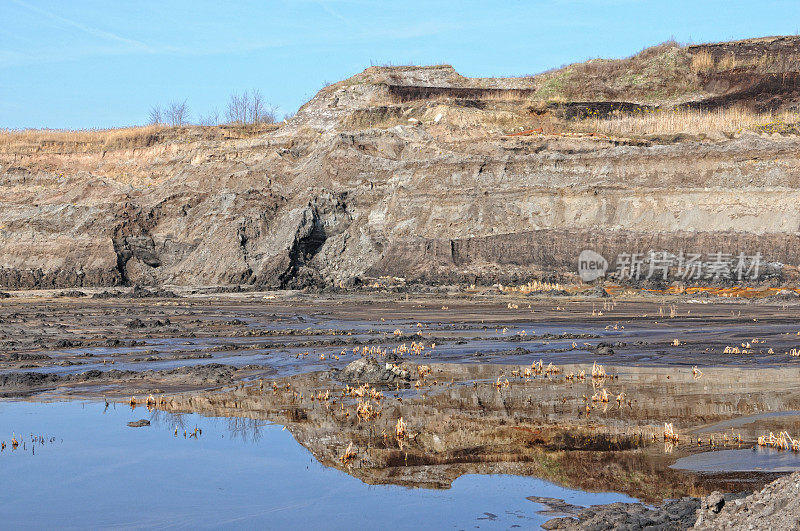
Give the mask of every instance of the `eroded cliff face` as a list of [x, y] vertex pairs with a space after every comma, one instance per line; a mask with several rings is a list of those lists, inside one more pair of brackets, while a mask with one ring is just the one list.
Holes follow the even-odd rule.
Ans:
[[[428, 69], [376, 69], [323, 90], [285, 126], [250, 139], [210, 139], [190, 128], [185, 135], [134, 148], [31, 146], [0, 151], [0, 285], [8, 287], [60, 287], [135, 283], [192, 285], [253, 284], [266, 287], [346, 284], [355, 278], [387, 275], [428, 282], [489, 282], [574, 274], [579, 251], [590, 247], [607, 257], [651, 250], [761, 254], [769, 261], [800, 265], [800, 137], [749, 134], [666, 143], [558, 134], [507, 136], [508, 125], [546, 119], [546, 114], [520, 102], [521, 82], [476, 80], [472, 85], [448, 67]], [[466, 96], [429, 95], [403, 102], [387, 86], [472, 87]]]

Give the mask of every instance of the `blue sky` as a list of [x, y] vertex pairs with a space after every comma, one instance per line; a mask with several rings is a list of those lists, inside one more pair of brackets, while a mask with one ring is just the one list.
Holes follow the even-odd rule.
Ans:
[[781, 34], [796, 34], [800, 29], [800, 1], [740, 1], [552, 0], [542, 1], [406, 0], [378, 1], [356, 0], [215, 1], [193, 0], [56, 0], [0, 0], [0, 128], [93, 128], [143, 124], [152, 105], [186, 98], [193, 120], [217, 107], [221, 114], [230, 93], [256, 88], [282, 113], [293, 112], [327, 83], [349, 77], [373, 63], [414, 64], [449, 63], [466, 76], [500, 76], [529, 74], [592, 57], [623, 57], [673, 37], [681, 42], [702, 42]]

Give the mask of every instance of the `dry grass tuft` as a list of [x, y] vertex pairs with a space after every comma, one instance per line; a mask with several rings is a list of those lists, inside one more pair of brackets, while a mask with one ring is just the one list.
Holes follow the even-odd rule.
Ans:
[[339, 458], [342, 464], [349, 467], [350, 465], [357, 456], [357, 452], [353, 448], [352, 441], [344, 452]]
[[103, 130], [90, 130], [74, 131], [43, 129], [29, 129], [16, 131], [8, 130], [0, 131], [0, 148], [4, 151], [23, 151], [33, 148], [44, 150], [51, 148], [69, 149], [73, 151], [90, 151], [94, 148], [103, 148], [107, 149], [122, 148], [145, 147], [156, 142], [158, 138], [158, 133], [167, 128], [163, 126], [145, 126]]
[[149, 147], [163, 141], [174, 141], [247, 138], [272, 131], [280, 127], [276, 124], [232, 124], [216, 126], [194, 126], [174, 127], [155, 125], [108, 129], [70, 131], [66, 130], [42, 129], [0, 130], [0, 152], [11, 153], [83, 153], [122, 149], [135, 149]]
[[692, 55], [692, 72], [699, 74], [711, 72], [724, 72], [739, 69], [746, 69], [757, 73], [782, 72], [789, 72], [796, 71], [800, 62], [800, 57], [795, 53], [764, 53], [745, 55], [738, 55], [732, 51], [715, 58], [713, 54], [707, 50], [702, 50]]
[[762, 132], [780, 132], [790, 125], [800, 122], [800, 113], [794, 112], [768, 113], [756, 113], [740, 107], [724, 108], [709, 111], [690, 109], [662, 110], [601, 118], [590, 118], [576, 122], [572, 127], [579, 131], [600, 133], [611, 136], [631, 136], [655, 134], [697, 134], [732, 133], [757, 129]]
[[722, 58], [719, 63], [719, 69], [723, 71], [733, 69], [740, 65], [734, 53], [729, 53]]
[[715, 66], [713, 55], [705, 49], [692, 56], [691, 69], [694, 73], [701, 73], [711, 71]]

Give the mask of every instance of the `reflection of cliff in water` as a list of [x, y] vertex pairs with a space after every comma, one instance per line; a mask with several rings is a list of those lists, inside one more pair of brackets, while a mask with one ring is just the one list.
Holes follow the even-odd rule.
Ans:
[[[678, 458], [716, 449], [749, 448], [759, 434], [778, 425], [800, 432], [800, 418], [760, 416], [737, 424], [733, 432], [725, 422], [757, 412], [800, 409], [799, 387], [790, 385], [775, 394], [774, 381], [799, 381], [796, 369], [708, 369], [701, 378], [693, 376], [689, 368], [672, 369], [607, 367], [612, 377], [601, 380], [568, 381], [565, 377], [577, 371], [575, 366], [559, 366], [560, 373], [526, 380], [511, 375], [518, 367], [483, 365], [434, 365], [418, 390], [379, 389], [384, 398], [374, 401], [343, 394], [343, 386], [325, 373], [302, 375], [272, 384], [257, 382], [221, 392], [193, 395], [172, 397], [161, 407], [170, 412], [192, 412], [227, 418], [232, 436], [256, 438], [264, 420], [282, 424], [323, 464], [338, 467], [368, 483], [447, 488], [455, 478], [467, 473], [503, 473], [535, 476], [584, 490], [614, 490], [649, 500], [704, 494], [713, 489], [733, 491], [756, 487], [774, 477], [770, 474], [736, 473], [691, 473], [668, 468]], [[673, 423], [680, 440], [667, 446], [663, 441], [663, 422]], [[381, 414], [372, 420], [359, 419], [358, 404], [367, 402]], [[351, 442], [357, 455], [345, 465], [340, 458]], [[407, 436], [398, 440], [395, 427], [401, 417], [407, 425]], [[605, 390], [611, 398], [608, 403], [591, 399]], [[733, 434], [740, 436], [743, 442], [733, 443]]]

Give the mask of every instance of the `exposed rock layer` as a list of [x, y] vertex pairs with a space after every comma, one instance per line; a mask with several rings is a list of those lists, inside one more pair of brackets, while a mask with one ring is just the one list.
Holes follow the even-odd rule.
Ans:
[[[140, 147], [82, 149], [46, 144], [0, 151], [0, 286], [38, 288], [121, 284], [180, 285], [253, 284], [277, 288], [349, 283], [356, 277], [390, 275], [432, 283], [509, 281], [534, 275], [561, 276], [574, 272], [579, 251], [591, 247], [613, 263], [617, 254], [652, 251], [762, 254], [766, 260], [797, 267], [800, 229], [800, 138], [739, 133], [730, 138], [695, 138], [673, 143], [552, 135], [509, 137], [498, 124], [509, 117], [535, 121], [540, 111], [521, 103], [536, 82], [468, 80], [448, 67], [374, 69], [320, 91], [287, 125], [253, 139], [207, 138], [188, 129], [184, 139], [149, 140]], [[452, 89], [464, 94], [439, 94]]]

